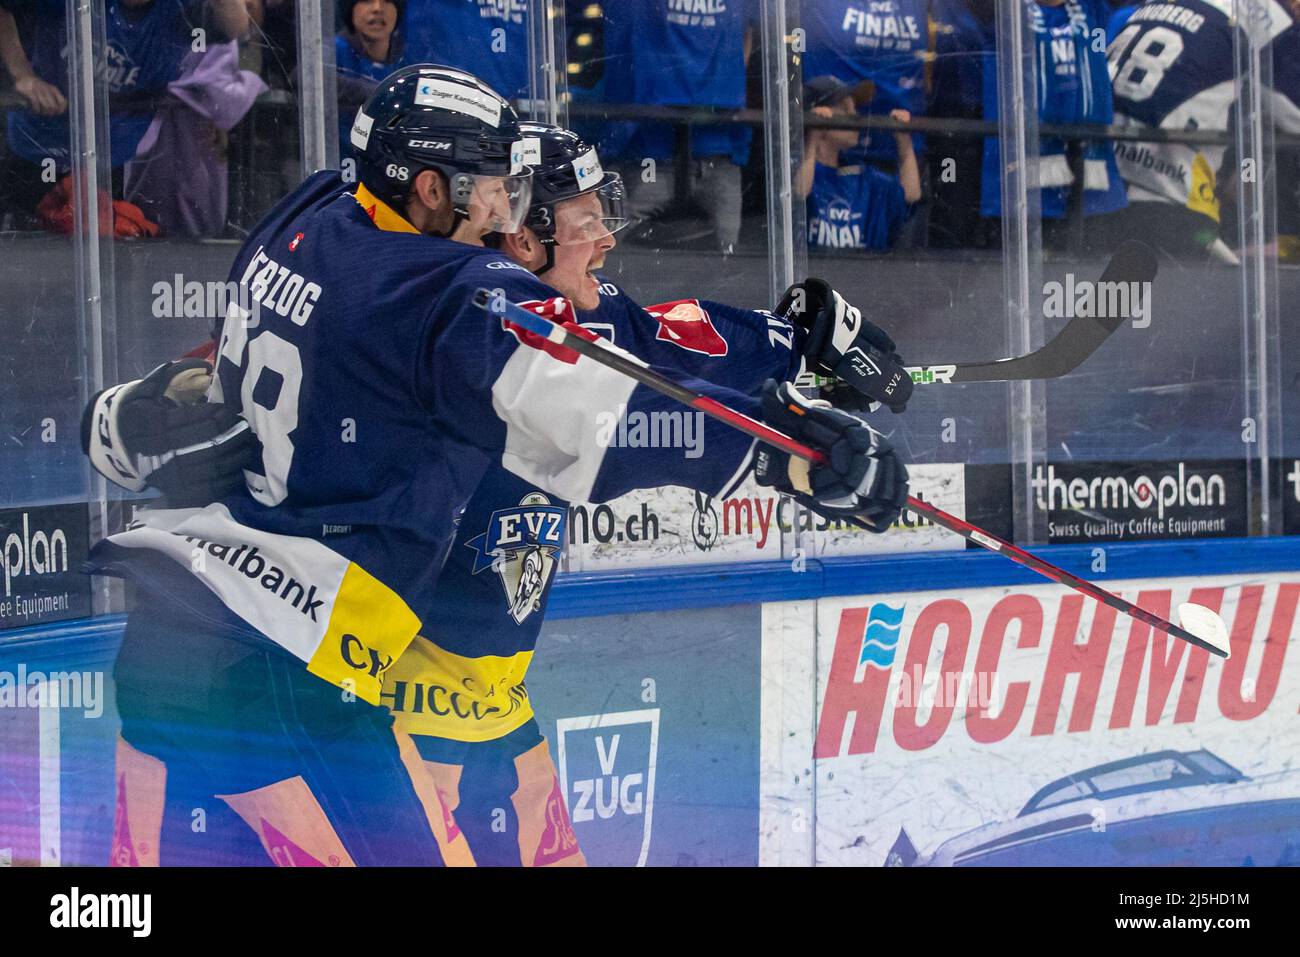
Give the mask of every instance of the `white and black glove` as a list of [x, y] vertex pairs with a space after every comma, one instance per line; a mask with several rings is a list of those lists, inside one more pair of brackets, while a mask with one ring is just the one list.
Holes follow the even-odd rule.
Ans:
[[133, 492], [152, 487], [162, 492], [171, 507], [203, 506], [243, 487], [243, 469], [257, 468], [259, 444], [247, 422], [228, 406], [205, 401], [212, 374], [210, 365], [202, 359], [186, 359], [160, 366], [143, 379], [111, 387], [93, 397], [83, 415], [81, 433], [83, 448], [95, 469], [111, 481]]
[[764, 386], [761, 398], [764, 422], [827, 455], [827, 464], [815, 465], [761, 442], [754, 457], [756, 482], [791, 496], [820, 514], [830, 517], [853, 515], [866, 521], [876, 533], [885, 532], [897, 519], [908, 498], [908, 472], [887, 440], [856, 415], [801, 396], [791, 383], [778, 384], [770, 379]]
[[[830, 386], [835, 406], [866, 410], [869, 403], [882, 403], [898, 414], [904, 410], [913, 388], [913, 384], [893, 341], [884, 331], [864, 318], [859, 309], [850, 304], [823, 280], [811, 278], [787, 288], [774, 313], [806, 328], [809, 332], [804, 348], [805, 365], [812, 375], [834, 377], [838, 382], [826, 383], [814, 380], [815, 385]], [[853, 401], [853, 393], [866, 399]]]

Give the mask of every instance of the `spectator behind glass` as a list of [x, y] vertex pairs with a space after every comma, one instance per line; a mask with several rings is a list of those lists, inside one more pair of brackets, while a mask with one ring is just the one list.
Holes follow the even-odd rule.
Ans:
[[[745, 72], [752, 45], [752, 26], [757, 10], [754, 0], [730, 0], [710, 5], [711, 12], [701, 14], [697, 0], [607, 0], [604, 6], [605, 95], [608, 102], [672, 106], [708, 106], [739, 110], [745, 106]], [[753, 129], [736, 124], [711, 124], [691, 127], [691, 194], [706, 208], [720, 250], [731, 253], [738, 242], [741, 223], [741, 169], [748, 161]], [[628, 210], [633, 222], [657, 216], [672, 199], [675, 185], [673, 162], [676, 135], [671, 124], [614, 120], [602, 139], [601, 154], [627, 164]], [[644, 160], [655, 161], [653, 181], [646, 182]], [[642, 231], [643, 240], [654, 233]]]
[[[1037, 0], [1024, 6], [1027, 17], [1026, 44], [1034, 44], [1037, 88], [1038, 116], [1040, 123], [1110, 125], [1114, 115], [1112, 93], [1104, 42], [1111, 7], [1106, 0]], [[1084, 143], [1084, 180], [1083, 213], [1088, 216], [1110, 213], [1127, 206], [1127, 197], [1110, 142], [1102, 138]], [[1059, 138], [1041, 137], [1038, 146], [1037, 177], [1041, 187], [1041, 214], [1046, 221], [1064, 219], [1074, 178], [1067, 157], [1067, 144]], [[1002, 157], [998, 137], [985, 139], [980, 211], [987, 217], [1002, 216], [1001, 191]], [[990, 55], [985, 58], [984, 111], [986, 119], [998, 120], [997, 60], [990, 45]]]
[[[1264, 62], [1271, 60], [1273, 67], [1271, 96], [1272, 112], [1277, 132], [1294, 135], [1300, 134], [1300, 22], [1296, 22], [1263, 52]], [[1300, 152], [1279, 152], [1277, 160], [1278, 176], [1276, 208], [1279, 258], [1285, 262], [1300, 263]], [[1293, 15], [1300, 15], [1300, 2], [1293, 1], [1288, 5]]]
[[[841, 152], [858, 144], [858, 130], [808, 128], [804, 156], [795, 182], [796, 193], [807, 198], [808, 241], [810, 248], [885, 250], [891, 246], [898, 230], [908, 215], [908, 207], [921, 198], [919, 171], [910, 133], [894, 132], [900, 170], [896, 177], [866, 165], [840, 166]], [[870, 81], [863, 81], [852, 87], [829, 75], [810, 80], [804, 87], [804, 101], [814, 114], [827, 118], [856, 116], [859, 106], [870, 97]], [[906, 110], [894, 109], [889, 115], [903, 123], [911, 120]]]
[[404, 11], [405, 0], [344, 0], [338, 8], [344, 25], [336, 37], [336, 64], [338, 75], [338, 120], [340, 132], [340, 160], [353, 156], [349, 133], [358, 108], [363, 105], [380, 81], [396, 70], [409, 63], [402, 35], [396, 28]]
[[254, 72], [239, 69], [240, 48], [233, 42], [209, 45], [203, 52], [190, 52], [182, 63], [180, 76], [169, 84], [168, 91], [134, 157], [126, 164], [123, 189], [125, 198], [159, 226], [163, 234], [172, 237], [217, 237], [225, 234], [229, 205], [228, 132], [240, 122], [267, 86]]
[[474, 74], [506, 98], [516, 100], [529, 97], [529, 81], [527, 0], [407, 0], [403, 31], [411, 63], [436, 63], [450, 65]]
[[[800, 7], [801, 25], [806, 31], [806, 51], [803, 63], [804, 77], [833, 76], [851, 85], [868, 79], [875, 84], [876, 95], [866, 107], [868, 114], [885, 115], [899, 108], [918, 116], [925, 112], [924, 68], [929, 48], [927, 0], [803, 0]], [[890, 163], [896, 159], [896, 138], [878, 130], [862, 140], [866, 157]], [[915, 149], [924, 149], [920, 135], [913, 138]]]
[[296, 81], [297, 53], [297, 41], [295, 0], [248, 0], [249, 14], [254, 24], [248, 41], [241, 52], [247, 55], [248, 61], [244, 66], [256, 70], [273, 90], [292, 90]]
[[[135, 153], [170, 82], [179, 76], [182, 59], [190, 52], [195, 29], [202, 28], [208, 44], [243, 37], [250, 21], [243, 0], [104, 0], [106, 59], [100, 66], [99, 77], [109, 92], [109, 131], [112, 168], [117, 172]], [[60, 0], [5, 0], [0, 23], [0, 57], [29, 108], [10, 111], [7, 117], [7, 141], [11, 157], [4, 175], [11, 203], [30, 213], [49, 188], [46, 160], [60, 176], [70, 169], [70, 133], [67, 109], [68, 52], [65, 4]], [[21, 32], [15, 14], [24, 19]]]
[[[1114, 79], [1115, 125], [1136, 132], [1151, 127], [1177, 133], [1186, 130], [1231, 131], [1238, 98], [1249, 86], [1238, 73], [1234, 49], [1259, 48], [1263, 62], [1274, 64], [1274, 86], [1285, 73], [1296, 51], [1277, 46], [1293, 29], [1300, 2], [1262, 0], [1245, 10], [1209, 0], [1179, 0], [1163, 4], [1138, 6], [1111, 42], [1109, 57]], [[1114, 144], [1120, 173], [1127, 183], [1130, 205], [1107, 225], [1106, 245], [1114, 245], [1126, 236], [1137, 236], [1172, 256], [1192, 263], [1211, 259], [1236, 264], [1239, 256], [1228, 243], [1235, 245], [1238, 187], [1241, 164], [1234, 158], [1235, 150], [1224, 145], [1130, 140]], [[1272, 118], [1285, 124], [1285, 112]]]

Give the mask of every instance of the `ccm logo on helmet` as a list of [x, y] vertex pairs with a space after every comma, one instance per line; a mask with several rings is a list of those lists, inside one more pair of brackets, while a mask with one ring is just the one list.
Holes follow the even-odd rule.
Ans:
[[442, 141], [413, 139], [408, 141], [408, 148], [432, 151], [437, 152], [451, 152], [453, 144], [449, 141]]

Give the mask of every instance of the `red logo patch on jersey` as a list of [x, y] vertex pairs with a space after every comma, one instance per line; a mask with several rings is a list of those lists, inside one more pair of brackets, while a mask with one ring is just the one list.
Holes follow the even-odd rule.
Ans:
[[448, 793], [440, 789], [436, 789], [448, 842], [454, 841], [459, 836], [461, 832], [455, 821], [453, 816], [448, 807], [446, 798]]
[[296, 250], [304, 237], [303, 232], [298, 232], [293, 239], [288, 245], [289, 250], [292, 252]]
[[697, 299], [674, 301], [647, 307], [646, 311], [658, 321], [659, 327], [656, 336], [658, 340], [669, 342], [687, 350], [711, 356], [725, 356], [728, 351], [728, 343], [713, 325], [710, 316]]
[[[595, 333], [569, 320], [573, 313], [565, 300], [559, 297], [550, 300], [523, 302], [520, 306], [553, 321], [559, 320], [567, 332], [590, 341], [594, 341], [599, 338]], [[522, 344], [541, 351], [568, 364], [576, 364], [579, 358], [578, 353], [503, 318], [502, 323], [503, 327], [517, 338]]]

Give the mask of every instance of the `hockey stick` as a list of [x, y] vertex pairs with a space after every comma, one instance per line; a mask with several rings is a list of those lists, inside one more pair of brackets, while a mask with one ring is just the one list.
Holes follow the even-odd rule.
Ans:
[[1115, 253], [1094, 288], [1094, 315], [1077, 315], [1050, 341], [1038, 350], [1019, 356], [978, 363], [934, 363], [923, 366], [905, 367], [916, 385], [972, 382], [1058, 378], [1072, 371], [1097, 350], [1106, 339], [1128, 318], [1127, 310], [1116, 308], [1113, 314], [1104, 314], [1105, 305], [1115, 306], [1115, 301], [1105, 294], [1126, 287], [1124, 298], [1131, 305], [1139, 295], [1149, 296], [1149, 283], [1154, 279], [1158, 267], [1155, 255], [1148, 246], [1135, 240], [1127, 240]]
[[[650, 388], [729, 425], [765, 443], [815, 464], [825, 464], [825, 455], [768, 426], [660, 374], [640, 360], [600, 338], [586, 339], [574, 333], [571, 326], [556, 324], [509, 301], [498, 291], [479, 289], [475, 296], [475, 304], [502, 320], [617, 371]], [[914, 496], [908, 496], [908, 507], [964, 538], [1157, 629], [1224, 658], [1229, 657], [1228, 633], [1222, 620], [1213, 610], [1191, 603], [1184, 603], [1178, 608], [1183, 628], [1139, 607], [1102, 588], [1053, 565]], [[853, 519], [859, 526], [868, 527], [861, 519]]]

